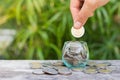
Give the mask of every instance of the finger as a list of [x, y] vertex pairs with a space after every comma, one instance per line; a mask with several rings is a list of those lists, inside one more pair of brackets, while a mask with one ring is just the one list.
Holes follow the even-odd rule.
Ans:
[[89, 17], [92, 17], [94, 14], [95, 13], [91, 13]]
[[74, 21], [75, 19], [78, 14], [80, 10], [80, 8], [82, 4], [80, 0], [71, 0], [70, 4], [70, 8], [72, 15]]
[[111, 0], [98, 0], [98, 4], [99, 8], [101, 6], [103, 6], [109, 2]]
[[82, 7], [77, 16], [75, 20], [74, 27], [74, 28], [78, 29], [82, 27], [86, 22], [89, 17], [93, 15], [93, 10], [89, 8], [86, 4], [85, 2], [83, 6], [84, 7]]

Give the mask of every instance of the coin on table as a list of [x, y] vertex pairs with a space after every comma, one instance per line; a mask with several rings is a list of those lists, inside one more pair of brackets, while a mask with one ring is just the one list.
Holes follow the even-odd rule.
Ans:
[[99, 72], [95, 69], [91, 68], [88, 68], [84, 70], [84, 73], [91, 74], [95, 74]]
[[53, 68], [54, 66], [53, 67], [52, 63], [42, 63], [43, 69], [45, 67], [49, 68]]
[[45, 73], [41, 70], [43, 69], [35, 69], [37, 70], [33, 70], [32, 73], [38, 75], [44, 74]]
[[72, 68], [72, 71], [79, 72], [80, 72], [84, 70], [85, 69], [80, 67], [78, 68]]
[[68, 75], [72, 74], [72, 71], [70, 69], [66, 68], [60, 68], [62, 69], [58, 69], [58, 73], [64, 75]]
[[102, 63], [108, 65], [106, 66], [110, 66], [113, 65], [109, 62], [104, 62]]
[[112, 72], [112, 70], [106, 69], [99, 69], [98, 72], [101, 73], [107, 74]]
[[48, 62], [44, 63], [41, 63], [43, 67], [53, 66], [52, 65], [52, 63]]
[[42, 67], [41, 63], [37, 62], [31, 62], [30, 65], [32, 69], [38, 69], [42, 68]]
[[64, 69], [68, 67], [63, 66], [56, 66], [57, 71], [59, 69]]
[[108, 66], [107, 65], [103, 63], [99, 63], [97, 64], [96, 65], [97, 69], [104, 69]]
[[85, 31], [84, 27], [79, 28], [81, 29], [76, 29], [73, 27], [72, 26], [71, 31], [72, 35], [77, 38], [79, 38], [83, 36], [85, 32]]
[[92, 61], [89, 61], [87, 64], [87, 66], [92, 66], [90, 67], [96, 66], [97, 63]]
[[54, 75], [58, 74], [58, 73], [55, 69], [46, 67], [45, 68], [44, 67], [42, 71], [47, 74]]
[[65, 64], [61, 61], [56, 62], [52, 63], [53, 66], [63, 66]]

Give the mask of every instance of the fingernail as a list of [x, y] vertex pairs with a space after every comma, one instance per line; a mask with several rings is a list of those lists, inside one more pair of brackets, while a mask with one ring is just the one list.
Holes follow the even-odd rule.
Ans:
[[79, 29], [80, 28], [82, 24], [78, 21], [77, 20], [74, 24], [74, 28], [77, 29]]

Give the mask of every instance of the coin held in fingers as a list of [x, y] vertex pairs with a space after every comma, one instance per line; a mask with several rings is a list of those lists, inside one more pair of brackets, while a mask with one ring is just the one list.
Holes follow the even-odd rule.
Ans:
[[79, 29], [75, 29], [74, 27], [71, 28], [71, 32], [74, 37], [79, 38], [83, 36], [85, 32], [85, 30], [83, 26]]

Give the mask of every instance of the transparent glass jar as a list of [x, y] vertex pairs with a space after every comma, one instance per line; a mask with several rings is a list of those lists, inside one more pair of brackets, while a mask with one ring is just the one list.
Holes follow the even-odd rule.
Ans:
[[66, 66], [70, 68], [79, 67], [85, 67], [89, 58], [89, 52], [88, 47], [86, 42], [82, 41], [78, 42], [80, 41], [66, 41], [64, 44], [62, 51], [62, 60]]

